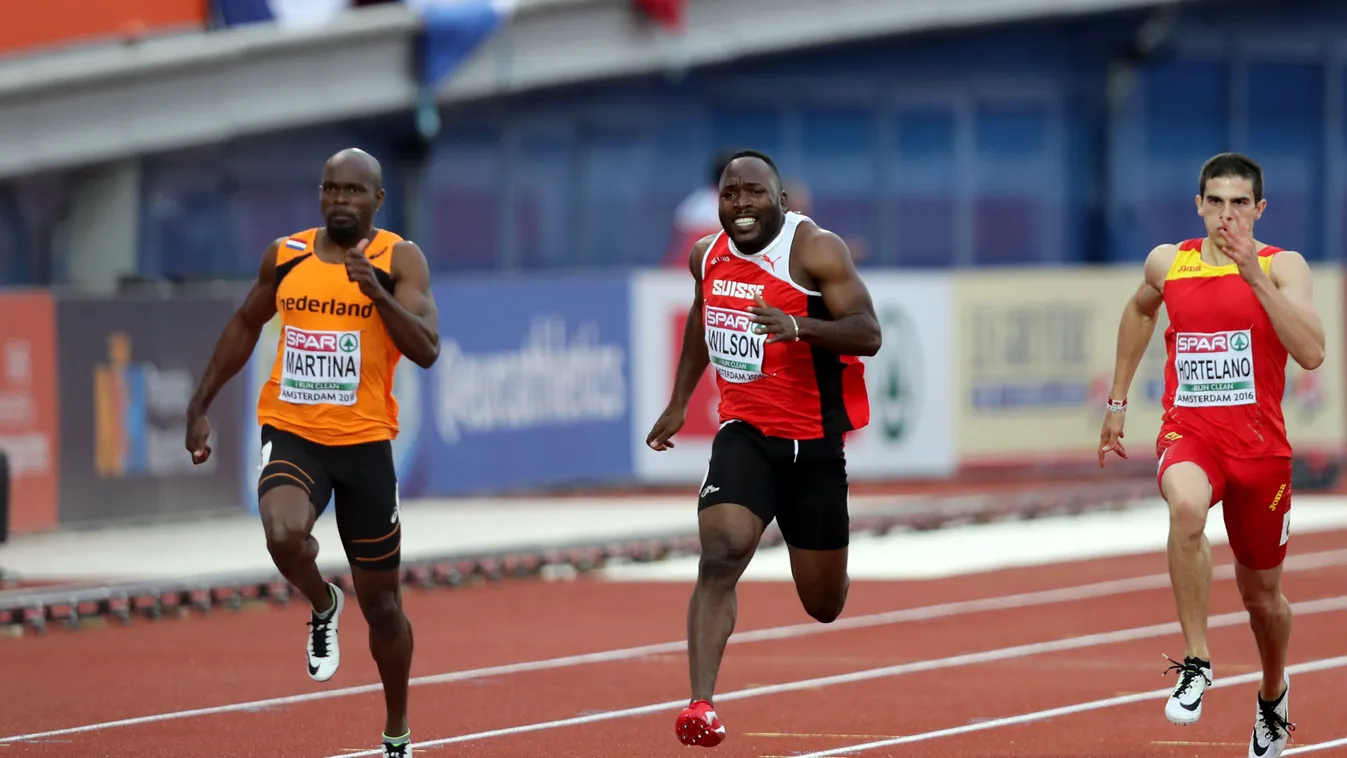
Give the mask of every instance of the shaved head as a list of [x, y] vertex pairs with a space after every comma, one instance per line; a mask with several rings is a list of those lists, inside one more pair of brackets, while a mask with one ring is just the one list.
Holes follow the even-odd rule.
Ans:
[[373, 189], [382, 189], [382, 168], [380, 162], [373, 156], [360, 148], [347, 148], [333, 155], [325, 164], [325, 168], [332, 169], [341, 167], [346, 168], [351, 168], [364, 173], [367, 179], [371, 184]]
[[327, 237], [342, 247], [351, 247], [371, 233], [375, 216], [381, 207], [385, 196], [382, 180], [382, 170], [379, 161], [368, 153], [357, 148], [348, 148], [333, 155], [324, 165], [321, 189], [321, 207], [326, 223]]

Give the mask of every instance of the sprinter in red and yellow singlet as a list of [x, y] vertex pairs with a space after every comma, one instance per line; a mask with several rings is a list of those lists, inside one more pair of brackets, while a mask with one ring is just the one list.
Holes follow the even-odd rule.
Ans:
[[1237, 561], [1236, 580], [1251, 621], [1263, 666], [1249, 756], [1272, 758], [1283, 753], [1290, 728], [1286, 656], [1291, 629], [1291, 608], [1281, 592], [1281, 571], [1290, 535], [1292, 457], [1281, 406], [1288, 356], [1307, 370], [1319, 368], [1325, 357], [1325, 332], [1312, 300], [1310, 268], [1301, 254], [1255, 241], [1252, 228], [1265, 210], [1262, 169], [1246, 156], [1230, 153], [1213, 156], [1200, 171], [1197, 207], [1208, 236], [1155, 248], [1146, 259], [1143, 282], [1125, 309], [1119, 332], [1114, 382], [1100, 437], [1099, 464], [1109, 452], [1128, 457], [1122, 441], [1127, 393], [1163, 305], [1167, 313], [1164, 413], [1157, 443], [1159, 489], [1169, 506], [1168, 563], [1186, 649], [1184, 663], [1172, 662], [1179, 679], [1164, 709], [1169, 722], [1188, 725], [1200, 719], [1204, 691], [1214, 682], [1206, 631], [1212, 558], [1204, 532], [1208, 510], [1220, 501], [1231, 548]]
[[381, 754], [403, 758], [411, 755], [406, 703], [413, 643], [400, 595], [401, 518], [391, 442], [398, 432], [398, 407], [392, 393], [396, 367], [402, 355], [428, 369], [439, 354], [438, 320], [425, 256], [418, 246], [372, 224], [385, 196], [379, 163], [365, 152], [351, 148], [334, 155], [324, 167], [320, 201], [325, 225], [276, 240], [265, 252], [255, 284], [222, 335], [188, 410], [186, 447], [197, 464], [209, 457], [207, 407], [226, 382], [246, 364], [266, 323], [279, 314], [281, 331], [274, 367], [257, 403], [262, 442], [258, 486], [259, 508], [269, 551], [277, 568], [313, 604], [306, 658], [309, 675], [316, 681], [330, 680], [340, 664], [338, 625], [344, 602], [342, 590], [324, 580], [315, 565], [319, 547], [310, 532], [331, 498], [337, 523], [383, 685], [386, 710]]
[[870, 414], [860, 355], [875, 355], [882, 340], [868, 290], [857, 273], [845, 243], [804, 216], [787, 211], [780, 178], [772, 159], [753, 150], [734, 155], [721, 176], [719, 216], [724, 230], [695, 244], [688, 265], [696, 285], [671, 400], [646, 441], [655, 452], [674, 447], [671, 437], [681, 428], [692, 392], [709, 364], [716, 369], [721, 427], [713, 442], [710, 463], [698, 497], [702, 558], [688, 618], [692, 703], [676, 718], [675, 733], [683, 744], [709, 747], [721, 743], [726, 733], [712, 705], [716, 674], [733, 624], [735, 584], [754, 553], [762, 532], [775, 518], [788, 547], [799, 596], [809, 614], [826, 623], [841, 614], [848, 588], [847, 551], [849, 540], [848, 488], [843, 435], [868, 424]]

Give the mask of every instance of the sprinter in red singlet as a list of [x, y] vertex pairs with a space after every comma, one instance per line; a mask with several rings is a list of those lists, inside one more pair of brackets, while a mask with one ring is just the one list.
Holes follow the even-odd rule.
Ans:
[[1157, 443], [1159, 487], [1169, 506], [1168, 564], [1187, 653], [1182, 664], [1174, 662], [1179, 679], [1164, 711], [1175, 724], [1192, 724], [1201, 717], [1203, 693], [1214, 681], [1207, 643], [1208, 592], [1212, 573], [1210, 547], [1204, 533], [1208, 509], [1220, 501], [1236, 564], [1236, 578], [1261, 657], [1262, 674], [1249, 757], [1274, 758], [1285, 750], [1289, 729], [1289, 680], [1285, 671], [1292, 616], [1281, 590], [1281, 570], [1290, 534], [1291, 454], [1281, 408], [1288, 355], [1308, 371], [1321, 366], [1325, 355], [1325, 333], [1312, 299], [1310, 269], [1301, 254], [1256, 242], [1251, 231], [1265, 209], [1262, 168], [1245, 156], [1227, 152], [1209, 159], [1200, 172], [1197, 209], [1205, 224], [1207, 237], [1156, 247], [1145, 261], [1144, 280], [1124, 310], [1119, 333], [1114, 381], [1101, 433], [1099, 464], [1110, 451], [1127, 458], [1122, 440], [1128, 389], [1151, 337], [1162, 303], [1169, 317], [1163, 420]]
[[708, 364], [716, 368], [721, 428], [713, 442], [709, 468], [699, 491], [700, 568], [687, 617], [692, 703], [676, 719], [675, 731], [682, 744], [713, 747], [727, 734], [711, 703], [718, 669], [737, 615], [736, 586], [767, 525], [776, 519], [788, 548], [798, 594], [808, 614], [826, 624], [840, 616], [848, 592], [847, 549], [849, 543], [848, 486], [842, 435], [868, 424], [869, 410], [860, 355], [875, 355], [882, 339], [871, 299], [842, 240], [800, 214], [786, 212], [779, 172], [770, 158], [753, 150], [733, 155], [720, 180], [719, 215], [723, 230], [694, 244], [689, 262], [695, 285], [671, 401], [648, 435], [647, 444], [657, 452], [675, 446], [671, 439], [684, 423], [689, 398]]

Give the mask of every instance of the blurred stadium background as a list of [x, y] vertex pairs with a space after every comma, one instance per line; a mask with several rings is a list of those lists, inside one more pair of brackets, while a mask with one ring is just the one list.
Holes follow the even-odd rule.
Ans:
[[[8, 460], [8, 496], [0, 568], [15, 583], [61, 579], [25, 559], [25, 546], [65, 544], [57, 565], [92, 543], [43, 540], [204, 520], [255, 527], [256, 392], [274, 357], [275, 330], [266, 333], [252, 363], [215, 401], [212, 463], [194, 468], [183, 448], [183, 410], [217, 337], [272, 238], [316, 225], [321, 161], [340, 148], [359, 145], [384, 161], [388, 200], [377, 222], [418, 241], [429, 256], [441, 311], [442, 358], [430, 372], [404, 362], [396, 389], [405, 413], [397, 447], [406, 507], [434, 502], [437, 515], [484, 497], [521, 496], [571, 524], [547, 549], [611, 538], [565, 511], [577, 496], [666, 494], [678, 503], [673, 521], [628, 525], [637, 537], [695, 530], [692, 502], [714, 431], [715, 386], [702, 383], [675, 452], [652, 454], [642, 440], [668, 398], [690, 287], [683, 257], [690, 239], [717, 223], [708, 184], [719, 152], [749, 146], [776, 156], [798, 208], [849, 240], [884, 323], [884, 350], [868, 363], [875, 420], [848, 447], [856, 492], [907, 495], [1023, 483], [997, 512], [1093, 506], [1132, 492], [1151, 496], [1163, 352], [1158, 336], [1134, 384], [1128, 434], [1134, 461], [1099, 472], [1093, 461], [1120, 310], [1152, 245], [1202, 234], [1193, 206], [1200, 163], [1221, 150], [1245, 150], [1264, 165], [1269, 206], [1257, 236], [1307, 256], [1331, 344], [1327, 364], [1311, 374], [1292, 367], [1286, 402], [1301, 491], [1336, 491], [1344, 440], [1343, 261], [1347, 246], [1347, 6], [1326, 1], [966, 0], [598, 0], [49, 0], [0, 8], [0, 446]], [[928, 501], [922, 517], [937, 523], [966, 503], [952, 497]], [[173, 558], [182, 577], [208, 571], [206, 555]], [[247, 542], [265, 558], [258, 531]]]

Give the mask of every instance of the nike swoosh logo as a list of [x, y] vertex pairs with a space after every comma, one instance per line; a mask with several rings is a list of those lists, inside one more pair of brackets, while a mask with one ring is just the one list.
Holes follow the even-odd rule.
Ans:
[[1180, 702], [1181, 707], [1188, 711], [1192, 712], [1197, 710], [1201, 705], [1202, 700], [1200, 697], [1190, 705]]
[[1260, 746], [1255, 736], [1252, 741], [1252, 745], [1255, 755], [1262, 756], [1266, 754], [1271, 745], [1265, 746]]
[[317, 673], [319, 669], [319, 667], [312, 664], [308, 664], [308, 670], [311, 676]]

